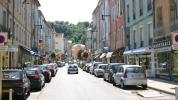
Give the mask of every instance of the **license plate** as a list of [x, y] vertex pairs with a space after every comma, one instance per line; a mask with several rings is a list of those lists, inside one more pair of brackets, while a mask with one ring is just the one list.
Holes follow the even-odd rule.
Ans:
[[[1, 91], [4, 93], [9, 93], [10, 89], [5, 89]], [[12, 91], [13, 93], [13, 90]]]

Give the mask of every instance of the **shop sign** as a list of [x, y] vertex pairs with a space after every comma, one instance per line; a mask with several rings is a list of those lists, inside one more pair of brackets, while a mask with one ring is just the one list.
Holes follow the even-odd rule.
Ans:
[[8, 51], [8, 46], [0, 46], [0, 51]]
[[0, 51], [5, 51], [14, 52], [18, 51], [18, 47], [16, 46], [0, 46]]
[[164, 47], [162, 48], [158, 48], [154, 49], [156, 53], [157, 52], [165, 52], [173, 50], [172, 49], [172, 47]]

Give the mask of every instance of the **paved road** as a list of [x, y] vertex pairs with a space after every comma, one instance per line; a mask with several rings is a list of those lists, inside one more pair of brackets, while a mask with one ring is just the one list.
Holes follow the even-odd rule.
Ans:
[[154, 91], [152, 90], [143, 90], [139, 88], [132, 88], [132, 87], [125, 90], [121, 89], [118, 87], [116, 87], [109, 83], [102, 80], [104, 79], [100, 78], [97, 78], [81, 70], [79, 70], [79, 74], [67, 74], [67, 68], [65, 67], [59, 69], [57, 74], [52, 80], [52, 81], [43, 88], [42, 91], [32, 92], [30, 96], [29, 95], [28, 100], [175, 100], [175, 97], [170, 95], [162, 94], [164, 95], [160, 97], [156, 97], [148, 98], [142, 97], [137, 94], [138, 90], [139, 92], [141, 91], [145, 92], [150, 91]]

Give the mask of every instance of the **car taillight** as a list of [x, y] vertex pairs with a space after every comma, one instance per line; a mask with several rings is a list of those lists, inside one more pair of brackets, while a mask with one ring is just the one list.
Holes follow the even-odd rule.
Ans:
[[50, 72], [48, 71], [44, 71], [45, 74], [50, 74]]
[[33, 76], [35, 80], [36, 78], [37, 80], [41, 78], [40, 77], [38, 74], [36, 74]]
[[124, 74], [124, 78], [127, 78], [127, 69]]

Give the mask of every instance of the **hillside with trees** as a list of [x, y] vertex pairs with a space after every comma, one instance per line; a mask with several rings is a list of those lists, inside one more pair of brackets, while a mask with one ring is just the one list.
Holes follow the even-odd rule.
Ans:
[[87, 29], [89, 26], [89, 22], [80, 22], [76, 24], [72, 24], [68, 22], [60, 21], [59, 21], [52, 22], [53, 25], [57, 33], [64, 33], [64, 37], [68, 39], [77, 44], [85, 44], [86, 37], [85, 34], [87, 30]]

